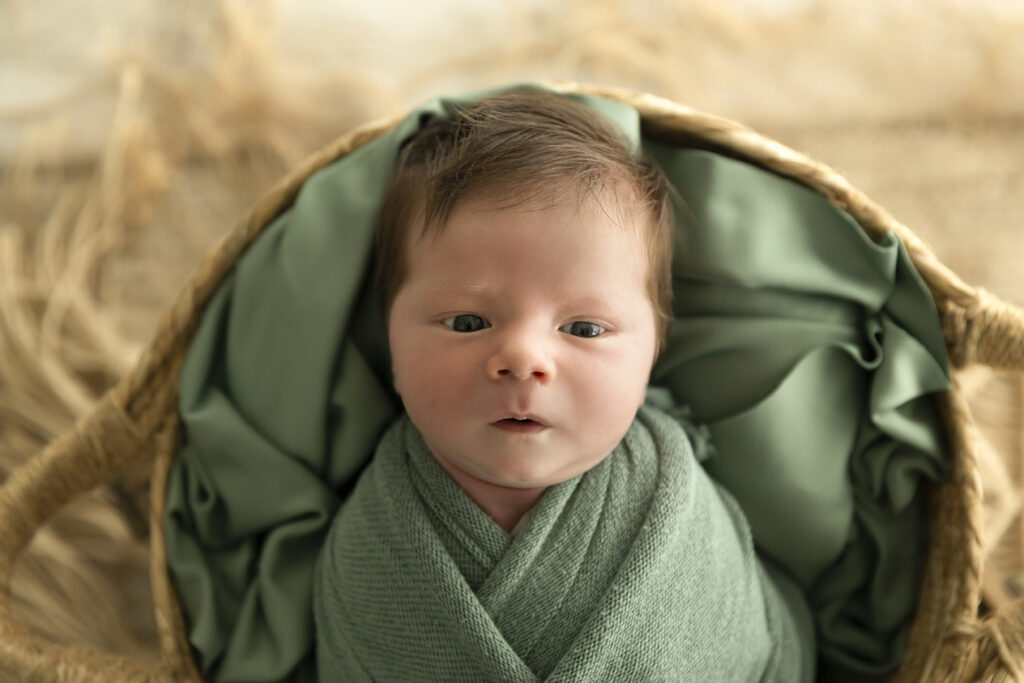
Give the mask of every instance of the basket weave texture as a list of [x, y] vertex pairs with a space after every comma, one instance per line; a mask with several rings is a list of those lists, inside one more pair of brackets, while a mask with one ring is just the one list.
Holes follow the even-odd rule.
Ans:
[[[201, 680], [189, 650], [184, 619], [167, 570], [162, 522], [167, 478], [181, 434], [177, 406], [177, 378], [207, 301], [243, 251], [277, 215], [291, 204], [301, 186], [310, 175], [393, 127], [397, 117], [356, 128], [315, 154], [278, 184], [213, 249], [164, 317], [134, 368], [77, 425], [13, 473], [0, 489], [0, 670], [25, 681], [140, 681]], [[12, 618], [9, 584], [14, 563], [38, 527], [72, 499], [141, 463], [153, 465], [150, 481], [151, 568], [155, 619], [160, 634], [162, 658], [158, 661], [134, 660], [88, 648], [50, 643]], [[892, 681], [1024, 680], [1024, 599], [1009, 602], [981, 618], [982, 502], [977, 452], [979, 440], [957, 381], [940, 400], [952, 452], [951, 477], [945, 484], [928, 488], [930, 546], [921, 592], [905, 655]], [[640, 113], [645, 137], [707, 148], [738, 157], [810, 187], [853, 216], [873, 240], [892, 230], [901, 238], [938, 305], [947, 347], [954, 369], [979, 364], [1017, 372], [1024, 371], [1024, 312], [968, 285], [942, 264], [921, 240], [827, 167], [735, 123], [649, 95], [615, 89], [561, 83], [559, 90], [594, 94], [626, 102]]]

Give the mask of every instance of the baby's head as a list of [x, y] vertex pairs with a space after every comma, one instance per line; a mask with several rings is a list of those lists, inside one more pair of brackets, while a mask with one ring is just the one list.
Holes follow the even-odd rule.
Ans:
[[495, 209], [577, 200], [611, 200], [643, 240], [649, 267], [645, 286], [657, 320], [657, 355], [663, 348], [672, 318], [671, 262], [673, 227], [670, 187], [659, 168], [647, 157], [631, 148], [621, 133], [595, 111], [571, 99], [542, 90], [524, 88], [480, 100], [454, 112], [447, 118], [433, 118], [403, 147], [384, 201], [379, 221], [377, 276], [386, 314], [390, 312], [395, 297], [406, 276], [408, 267], [407, 252], [410, 240], [441, 231], [457, 203], [471, 199], [489, 201]]
[[516, 489], [544, 487], [580, 474], [603, 460], [621, 439], [642, 403], [651, 367], [664, 342], [671, 319], [671, 260], [673, 227], [667, 182], [654, 164], [642, 156], [600, 115], [573, 100], [542, 91], [524, 89], [483, 99], [442, 119], [431, 120], [404, 146], [382, 208], [378, 236], [378, 279], [386, 311], [395, 385], [409, 415], [437, 459], [454, 476]]

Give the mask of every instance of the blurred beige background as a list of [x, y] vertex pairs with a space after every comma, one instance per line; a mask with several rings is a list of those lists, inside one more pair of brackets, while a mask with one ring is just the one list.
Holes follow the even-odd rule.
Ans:
[[[256, 198], [306, 155], [360, 122], [401, 112], [428, 96], [523, 79], [576, 80], [643, 90], [739, 121], [834, 168], [921, 237], [966, 281], [1024, 306], [1024, 1], [841, 0], [536, 0], [339, 3], [220, 0], [207, 2], [7, 0], [0, 4], [0, 477], [62, 431], [130, 366], [158, 319], [206, 250]], [[36, 538], [13, 586], [27, 619], [52, 637], [128, 651], [156, 648], [149, 616], [144, 535], [109, 490], [75, 503]], [[989, 450], [984, 461], [988, 543], [994, 563], [1013, 563], [1024, 538], [1020, 523], [1022, 379], [976, 370], [963, 376]], [[1013, 596], [1014, 573], [1001, 572], [988, 594]]]

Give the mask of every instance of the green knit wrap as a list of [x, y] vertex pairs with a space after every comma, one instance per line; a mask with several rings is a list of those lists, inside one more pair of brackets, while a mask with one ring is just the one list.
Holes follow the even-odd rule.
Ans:
[[649, 404], [642, 407], [622, 442], [609, 457], [586, 473], [546, 489], [516, 535], [509, 535], [467, 496], [433, 458], [415, 427], [404, 415], [389, 429], [356, 487], [335, 518], [316, 570], [313, 601], [317, 632], [317, 658], [320, 681], [787, 681], [813, 681], [815, 643], [809, 610], [795, 585], [755, 556], [747, 522], [733, 498], [704, 474], [680, 420]]

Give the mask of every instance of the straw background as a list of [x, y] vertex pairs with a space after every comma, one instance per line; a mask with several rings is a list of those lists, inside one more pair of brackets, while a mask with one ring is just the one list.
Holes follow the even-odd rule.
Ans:
[[[727, 4], [704, 0], [508, 0], [492, 3], [451, 0], [423, 5], [387, 0], [349, 7], [347, 3], [220, 0], [206, 2], [7, 0], [0, 4], [0, 479], [73, 423], [133, 362], [161, 314], [204, 253], [247, 207], [304, 156], [361, 121], [402, 112], [426, 97], [521, 79], [577, 80], [647, 91], [736, 120], [833, 167], [932, 246], [944, 262], [967, 281], [1024, 306], [1024, 3], [1020, 0], [864, 0], [743, 0]], [[77, 501], [39, 532], [22, 561], [12, 587], [24, 619], [53, 640], [94, 644], [118, 652], [157, 651], [150, 607], [145, 531], [127, 503], [144, 485], [132, 477]], [[986, 509], [986, 598], [993, 604], [1024, 594], [1024, 528], [1020, 515], [1024, 470], [1024, 378], [975, 368], [961, 376], [985, 443], [981, 455]]]

